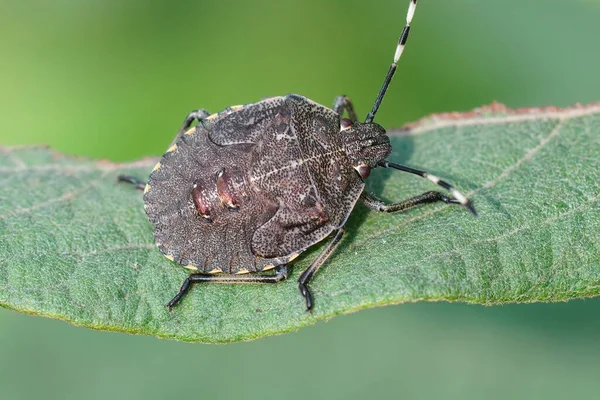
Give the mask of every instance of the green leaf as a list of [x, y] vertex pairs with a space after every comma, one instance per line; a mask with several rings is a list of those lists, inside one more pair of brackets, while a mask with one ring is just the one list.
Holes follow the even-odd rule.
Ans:
[[[600, 104], [583, 107], [510, 111], [497, 104], [465, 114], [436, 115], [391, 133], [394, 152], [388, 159], [424, 169], [449, 181], [471, 198], [481, 216], [474, 218], [461, 206], [437, 204], [398, 214], [379, 214], [358, 205], [346, 225], [347, 233], [337, 251], [310, 283], [315, 297], [315, 311], [307, 313], [297, 287], [296, 278], [322, 248], [322, 244], [300, 256], [290, 279], [277, 285], [196, 285], [171, 314], [164, 305], [177, 291], [187, 272], [161, 255], [153, 243], [152, 229], [144, 213], [141, 193], [129, 185], [116, 183], [117, 174], [125, 173], [144, 178], [157, 160], [149, 158], [125, 165], [68, 157], [43, 148], [0, 148], [0, 305], [20, 311], [61, 319], [89, 328], [122, 331], [197, 342], [230, 342], [290, 331], [323, 319], [369, 307], [413, 301], [460, 301], [490, 305], [508, 302], [558, 301], [600, 295]], [[423, 178], [378, 168], [367, 181], [369, 190], [391, 202], [437, 188]]]

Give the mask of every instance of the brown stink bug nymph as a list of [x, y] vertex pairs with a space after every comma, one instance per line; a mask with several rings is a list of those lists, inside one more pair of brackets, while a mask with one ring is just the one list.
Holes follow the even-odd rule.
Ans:
[[[332, 110], [299, 95], [268, 98], [257, 103], [232, 107], [213, 115], [204, 110], [193, 111], [185, 120], [173, 143], [153, 170], [146, 185], [129, 176], [120, 176], [119, 180], [129, 182], [144, 190], [145, 209], [154, 229], [156, 245], [167, 258], [192, 270], [176, 295], [167, 305], [173, 308], [196, 282], [248, 283], [277, 283], [288, 278], [287, 264], [306, 249], [328, 237], [329, 241], [320, 254], [298, 279], [299, 288], [309, 311], [314, 305], [308, 285], [314, 275], [336, 248], [343, 234], [343, 226], [358, 200], [377, 212], [394, 212], [437, 201], [460, 204], [475, 213], [469, 200], [447, 183], [428, 173], [386, 161], [391, 151], [390, 141], [384, 129], [373, 120], [394, 74], [405, 45], [417, 0], [410, 0], [406, 25], [401, 34], [391, 66], [371, 111], [362, 123], [358, 121], [351, 102], [346, 96], [337, 97]], [[364, 190], [364, 181], [377, 166], [397, 169], [427, 178], [450, 192], [450, 197], [434, 190], [394, 204], [386, 204]], [[274, 268], [274, 273], [261, 273]]]

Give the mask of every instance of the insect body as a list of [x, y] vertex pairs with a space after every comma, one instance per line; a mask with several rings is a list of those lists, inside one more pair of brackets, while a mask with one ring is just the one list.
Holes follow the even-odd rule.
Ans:
[[[309, 247], [329, 236], [331, 240], [313, 263], [299, 278], [299, 288], [309, 311], [314, 306], [308, 285], [314, 274], [335, 249], [343, 234], [343, 226], [357, 201], [361, 201], [374, 210], [386, 212], [401, 211], [421, 204], [438, 201], [461, 204], [474, 211], [469, 200], [445, 182], [427, 173], [385, 161], [391, 150], [390, 141], [382, 127], [372, 122], [394, 73], [408, 35], [410, 21], [417, 1], [411, 0], [407, 20], [391, 67], [373, 108], [363, 124], [358, 121], [349, 98], [338, 96], [332, 110], [298, 95], [270, 98], [254, 104], [232, 107], [220, 113], [211, 115], [204, 110], [195, 111], [188, 116], [173, 143], [152, 172], [146, 185], [130, 177], [121, 176], [120, 180], [131, 182], [144, 189], [145, 210], [154, 228], [156, 244], [166, 257], [192, 270], [179, 292], [168, 304], [169, 308], [175, 306], [187, 292], [192, 283], [206, 281], [236, 283], [275, 283], [288, 278], [287, 264]], [[364, 190], [364, 180], [376, 166], [395, 168], [425, 177], [449, 190], [454, 197], [448, 197], [438, 192], [430, 192], [389, 206]], [[259, 273], [274, 268], [271, 274]], [[349, 118], [342, 118], [345, 112]]]

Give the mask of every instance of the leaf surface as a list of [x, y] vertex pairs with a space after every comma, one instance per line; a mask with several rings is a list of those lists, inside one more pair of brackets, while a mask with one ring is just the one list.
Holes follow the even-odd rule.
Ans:
[[[124, 165], [65, 156], [44, 148], [0, 148], [0, 305], [23, 312], [58, 318], [90, 328], [128, 332], [196, 342], [233, 342], [290, 331], [330, 317], [369, 307], [413, 301], [459, 301], [490, 305], [511, 302], [559, 301], [600, 295], [600, 104], [563, 109], [549, 108], [512, 111], [496, 104], [469, 113], [436, 115], [389, 132], [394, 150], [389, 160], [424, 169], [447, 180], [472, 199], [480, 215], [476, 218], [458, 206], [437, 204], [397, 214], [379, 214], [359, 204], [348, 221], [343, 242], [311, 283], [316, 305], [313, 313], [306, 313], [296, 283], [299, 273], [310, 264], [323, 244], [304, 253], [294, 264], [293, 275], [278, 285], [197, 285], [171, 314], [164, 305], [176, 293], [187, 272], [161, 255], [154, 245], [152, 229], [144, 213], [141, 193], [128, 185], [115, 183], [118, 175], [124, 173], [145, 178], [157, 159], [145, 159]], [[396, 201], [437, 188], [424, 179], [398, 172], [377, 168], [368, 180], [368, 189], [388, 201]]]

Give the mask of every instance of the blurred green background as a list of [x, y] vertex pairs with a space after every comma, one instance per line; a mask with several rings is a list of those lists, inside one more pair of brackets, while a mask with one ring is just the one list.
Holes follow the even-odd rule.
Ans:
[[[47, 144], [65, 153], [122, 161], [163, 153], [187, 112], [200, 107], [216, 112], [230, 105], [252, 102], [273, 95], [297, 92], [329, 106], [338, 94], [351, 95], [361, 117], [367, 113], [383, 79], [403, 25], [408, 0], [268, 1], [78, 1], [2, 0], [0, 12], [0, 145]], [[408, 304], [364, 311], [290, 334], [226, 346], [184, 344], [147, 337], [92, 331], [52, 320], [27, 316], [0, 309], [0, 399], [211, 398], [301, 399], [314, 398], [518, 398], [537, 399], [597, 397], [600, 390], [600, 300], [592, 299], [559, 304], [512, 305], [490, 308], [460, 304]], [[454, 0], [420, 0], [400, 69], [378, 116], [378, 122], [389, 129], [433, 112], [468, 110], [496, 100], [513, 107], [586, 103], [600, 100], [600, 0]]]

